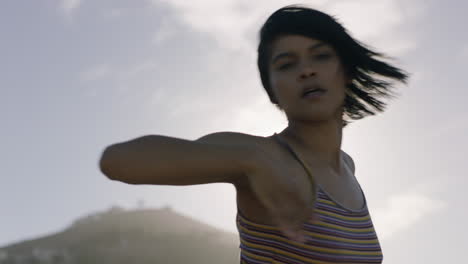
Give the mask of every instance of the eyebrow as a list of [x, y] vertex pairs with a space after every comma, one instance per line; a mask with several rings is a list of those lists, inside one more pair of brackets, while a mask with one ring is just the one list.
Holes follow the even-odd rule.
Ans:
[[[271, 63], [274, 64], [275, 62], [281, 58], [286, 57], [293, 56], [293, 54], [289, 52], [284, 52], [277, 55], [273, 58]], [[308, 51], [313, 51], [311, 50], [317, 49], [321, 47], [326, 45], [327, 44], [323, 42], [319, 42], [319, 43], [312, 45], [308, 48]]]

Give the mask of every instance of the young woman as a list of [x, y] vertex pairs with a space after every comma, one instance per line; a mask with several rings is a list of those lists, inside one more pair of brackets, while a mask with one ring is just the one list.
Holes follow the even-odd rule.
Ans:
[[379, 99], [391, 96], [391, 84], [381, 78], [405, 82], [408, 76], [405, 72], [377, 59], [384, 58], [383, 54], [372, 51], [352, 38], [340, 24], [327, 14], [302, 6], [294, 5], [279, 9], [269, 17], [260, 32], [260, 43], [258, 49], [258, 65], [263, 86], [272, 102], [287, 116], [288, 125], [282, 132], [266, 137], [230, 132], [219, 132], [206, 135], [193, 141], [159, 135], [149, 135], [109, 146], [104, 150], [100, 163], [102, 172], [111, 179], [131, 184], [188, 185], [221, 182], [234, 184], [237, 192], [237, 225], [240, 238], [240, 263], [381, 263], [383, 258], [382, 251], [369, 214], [364, 194], [354, 174], [354, 163], [351, 157], [341, 150], [342, 130], [349, 122], [383, 111], [386, 104]]

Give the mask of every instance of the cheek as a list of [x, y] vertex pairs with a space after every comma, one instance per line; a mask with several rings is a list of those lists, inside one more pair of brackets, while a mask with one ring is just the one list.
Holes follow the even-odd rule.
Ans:
[[269, 81], [270, 88], [273, 93], [273, 94], [277, 95], [278, 93], [278, 88], [277, 90], [278, 84], [277, 79], [273, 77], [271, 77], [270, 76]]
[[275, 72], [276, 73], [271, 74], [270, 77], [270, 82], [272, 85], [276, 85], [276, 86], [280, 85], [285, 82], [286, 77], [285, 74], [283, 74]]
[[277, 74], [276, 75], [271, 77], [270, 80], [270, 84], [272, 91], [273, 89], [274, 94], [277, 94], [281, 95], [289, 88], [287, 88], [290, 84], [290, 80], [285, 76], [281, 76]]
[[336, 66], [335, 68], [330, 71], [330, 75], [328, 77], [333, 84], [337, 89], [342, 90], [344, 91], [346, 87], [346, 80], [344, 70], [340, 67]]

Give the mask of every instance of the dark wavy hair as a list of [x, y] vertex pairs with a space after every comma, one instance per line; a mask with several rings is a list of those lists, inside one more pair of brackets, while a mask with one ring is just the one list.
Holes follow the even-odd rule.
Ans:
[[320, 40], [330, 45], [335, 49], [352, 81], [347, 86], [348, 90], [345, 99], [343, 113], [343, 128], [352, 120], [356, 120], [384, 111], [386, 104], [380, 98], [395, 98], [395, 92], [391, 90], [393, 83], [385, 80], [385, 78], [407, 83], [408, 74], [404, 71], [378, 59], [391, 59], [390, 57], [372, 50], [367, 46], [352, 38], [345, 28], [333, 17], [317, 10], [309, 8], [303, 5], [289, 5], [276, 11], [266, 20], [259, 33], [258, 60], [257, 62], [262, 83], [272, 103], [282, 111], [270, 87], [268, 67], [272, 54], [272, 43], [279, 37], [292, 34], [305, 36]]

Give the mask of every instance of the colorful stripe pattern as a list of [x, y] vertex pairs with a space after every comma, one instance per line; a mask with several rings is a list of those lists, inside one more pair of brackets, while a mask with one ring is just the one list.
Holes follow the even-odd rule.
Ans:
[[237, 227], [239, 232], [241, 253], [240, 258], [241, 264], [258, 264], [275, 263], [294, 264], [311, 263], [315, 264], [330, 263], [382, 263], [383, 255], [366, 205], [359, 211], [349, 211], [335, 202], [319, 187], [315, 212], [322, 218], [318, 223], [305, 223], [304, 228], [308, 239], [304, 245], [288, 239], [274, 226], [256, 223], [247, 219], [238, 209], [237, 218]]

